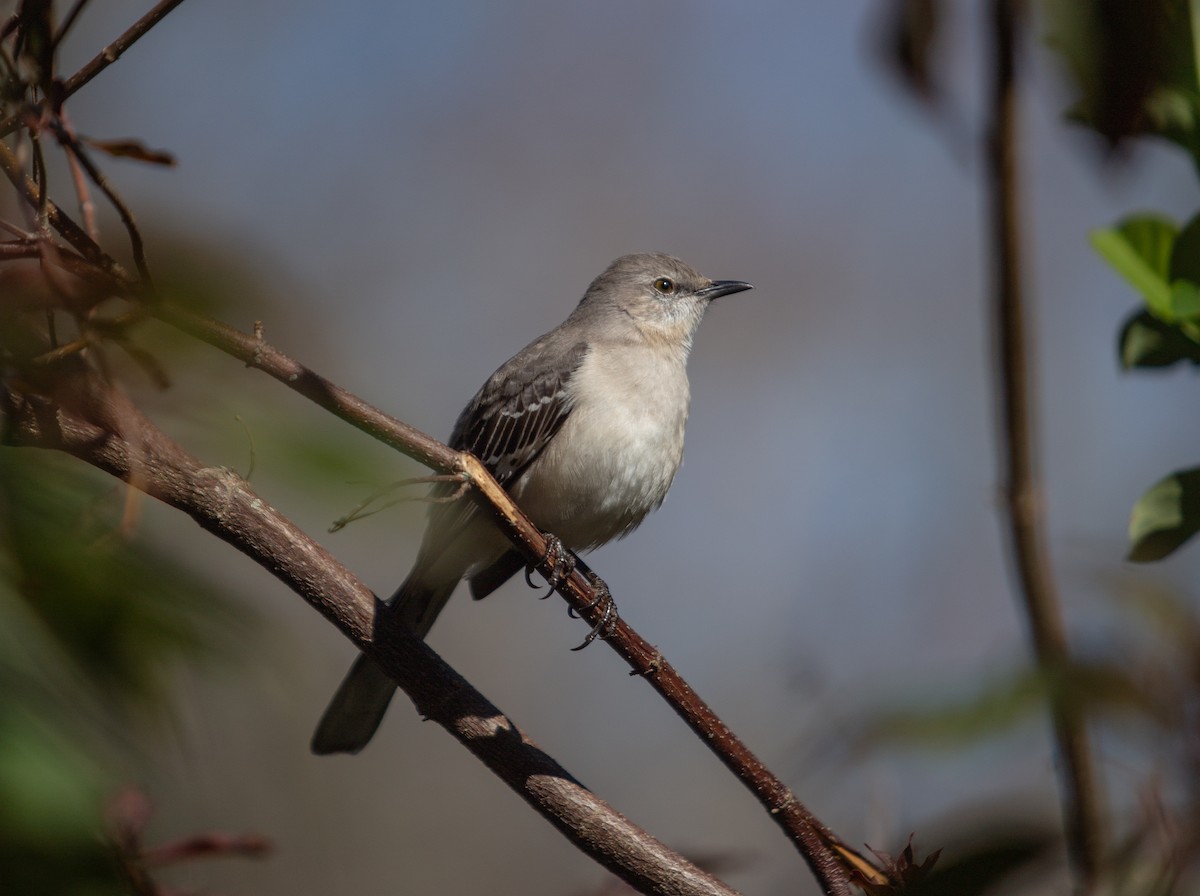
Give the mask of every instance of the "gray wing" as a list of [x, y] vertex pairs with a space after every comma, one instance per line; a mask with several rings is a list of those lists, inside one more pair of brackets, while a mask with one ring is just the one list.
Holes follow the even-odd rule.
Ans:
[[[570, 380], [587, 354], [588, 346], [583, 342], [571, 344], [564, 352], [561, 348], [561, 334], [546, 334], [516, 355], [491, 376], [459, 416], [449, 441], [450, 448], [471, 451], [503, 486], [507, 486], [523, 473], [558, 433], [572, 410]], [[457, 536], [479, 509], [473, 500], [459, 500], [433, 506], [430, 530], [437, 530], [436, 543], [443, 548]], [[434, 497], [452, 494], [458, 486], [454, 483], [442, 483], [434, 489]], [[428, 544], [431, 553], [438, 550], [433, 544]]]
[[566, 420], [572, 408], [568, 384], [587, 352], [586, 343], [576, 343], [565, 353], [547, 352], [546, 336], [516, 356], [493, 374], [460, 415], [449, 442], [451, 447], [472, 452], [502, 485], [506, 485], [520, 475], [544, 449]]

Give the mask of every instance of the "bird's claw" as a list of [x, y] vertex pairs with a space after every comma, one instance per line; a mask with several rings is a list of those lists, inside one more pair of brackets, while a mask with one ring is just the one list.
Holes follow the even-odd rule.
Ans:
[[[547, 593], [538, 598], [544, 600], [554, 593], [557, 587], [571, 575], [575, 568], [576, 560], [574, 556], [564, 545], [558, 537], [550, 533], [543, 533], [546, 540], [546, 551], [538, 565], [550, 564], [551, 572], [545, 579], [548, 589]], [[532, 588], [539, 588], [532, 580], [532, 574], [535, 570], [535, 566], [528, 566], [524, 572], [526, 583]]]
[[[599, 620], [593, 627], [582, 643], [570, 650], [575, 651], [580, 651], [597, 639], [608, 639], [615, 631], [619, 616], [615, 603], [607, 586], [601, 579], [589, 570], [588, 578], [596, 595], [593, 600], [580, 609], [584, 611], [598, 607], [602, 607]], [[572, 617], [578, 616], [573, 607], [567, 610]]]
[[[524, 571], [524, 575], [525, 581], [528, 587], [536, 590], [543, 587], [533, 581], [532, 576], [535, 570], [535, 566], [527, 566]], [[545, 594], [539, 595], [538, 600], [544, 600], [549, 597], [554, 593], [554, 588], [550, 587]]]
[[[606, 639], [614, 633], [619, 616], [607, 585], [566, 547], [558, 537], [549, 533], [543, 533], [546, 540], [546, 551], [538, 564], [527, 567], [524, 572], [526, 583], [532, 588], [539, 588], [532, 580], [532, 573], [539, 567], [549, 566], [551, 572], [545, 578], [549, 590], [538, 598], [543, 600], [550, 596], [577, 568], [581, 569], [591, 585], [595, 595], [591, 601], [579, 608], [579, 612], [585, 612], [600, 607], [600, 619], [593, 627], [582, 643], [571, 649], [575, 651], [581, 650], [597, 639]], [[575, 608], [567, 607], [570, 618], [579, 618]]]

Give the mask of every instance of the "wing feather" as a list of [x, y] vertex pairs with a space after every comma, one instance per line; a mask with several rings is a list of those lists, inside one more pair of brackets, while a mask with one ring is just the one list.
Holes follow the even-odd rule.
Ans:
[[[587, 354], [587, 344], [580, 341], [564, 351], [547, 337], [542, 337], [513, 358], [492, 375], [460, 415], [449, 441], [451, 448], [473, 452], [503, 487], [513, 482], [532, 464], [562, 427], [572, 410], [570, 380]], [[474, 501], [455, 501], [437, 505], [432, 508], [434, 526], [439, 532], [438, 539], [443, 545], [453, 540], [478, 509]], [[435, 497], [451, 494], [456, 488], [455, 483], [441, 483], [432, 490]]]

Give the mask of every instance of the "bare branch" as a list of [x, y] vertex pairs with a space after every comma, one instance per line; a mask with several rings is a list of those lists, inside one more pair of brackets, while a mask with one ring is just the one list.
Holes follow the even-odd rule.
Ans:
[[59, 26], [53, 38], [53, 44], [56, 50], [59, 47], [89, 0], [76, 0], [76, 1]]
[[[58, 98], [60, 102], [72, 95], [120, 57], [130, 47], [184, 0], [162, 0], [114, 41], [105, 47], [91, 60], [65, 82]], [[6, 137], [20, 126], [20, 118], [17, 114], [0, 122], [0, 138]]]
[[92, 181], [102, 192], [116, 210], [128, 235], [134, 262], [146, 288], [151, 290], [153, 286], [144, 251], [144, 243], [131, 211], [104, 175], [94, 163], [77, 138], [64, 124], [54, 127], [58, 138], [66, 149], [69, 158], [77, 161]]
[[381, 666], [413, 700], [419, 712], [445, 728], [579, 848], [643, 893], [730, 896], [735, 892], [660, 843], [587, 790], [426, 645], [393, 620], [373, 594], [330, 554], [255, 494], [244, 480], [229, 470], [204, 466], [142, 416], [130, 400], [82, 364], [62, 364], [74, 374], [55, 390], [60, 399], [5, 390], [0, 396], [12, 444], [64, 451], [90, 463], [193, 517], [201, 526], [255, 560], [301, 596]]
[[[534, 526], [474, 456], [453, 450], [341, 389], [256, 337], [167, 304], [155, 304], [152, 315], [266, 373], [357, 428], [441, 473], [467, 476], [516, 548], [549, 580], [555, 575], [546, 536]], [[750, 789], [795, 844], [828, 894], [849, 894], [850, 874], [887, 881], [885, 873], [834, 835], [765, 766], [693, 690], [657, 650], [620, 619], [605, 641], [629, 664], [633, 673], [646, 679], [725, 765]], [[585, 576], [577, 570], [558, 583], [557, 589], [581, 617], [594, 626], [602, 621], [603, 608], [597, 606], [597, 593]]]
[[[126, 288], [133, 290], [135, 285], [133, 280], [119, 263], [101, 249], [80, 226], [58, 208], [54, 202], [47, 199], [45, 203], [45, 213], [48, 223], [81, 255], [104, 273], [125, 284]], [[40, 199], [37, 187], [24, 173], [17, 158], [6, 144], [0, 141], [0, 169], [12, 184], [21, 198], [33, 209], [39, 209]]]
[[1083, 709], [1061, 684], [1071, 662], [1061, 610], [1046, 551], [1034, 458], [1031, 400], [1032, 369], [1027, 348], [1027, 329], [1023, 299], [1016, 156], [1016, 50], [1023, 9], [1022, 0], [991, 0], [991, 20], [994, 68], [987, 163], [996, 339], [997, 388], [1001, 399], [1001, 431], [1008, 530], [1013, 564], [1039, 667], [1051, 683], [1051, 711], [1061, 764], [1064, 811], [1070, 853], [1080, 879], [1080, 892], [1091, 892], [1099, 873], [1104, 849], [1102, 813]]

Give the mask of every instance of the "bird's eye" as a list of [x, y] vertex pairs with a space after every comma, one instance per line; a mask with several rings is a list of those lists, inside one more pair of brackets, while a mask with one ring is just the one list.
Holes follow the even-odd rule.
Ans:
[[672, 295], [676, 290], [676, 285], [674, 281], [665, 277], [661, 277], [656, 279], [653, 283], [654, 288], [659, 292], [665, 295]]

